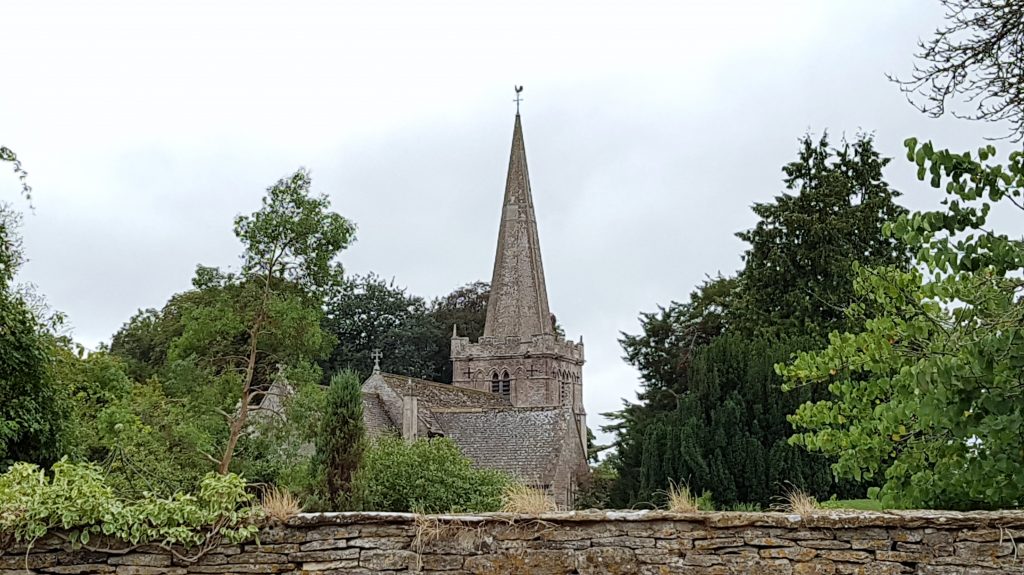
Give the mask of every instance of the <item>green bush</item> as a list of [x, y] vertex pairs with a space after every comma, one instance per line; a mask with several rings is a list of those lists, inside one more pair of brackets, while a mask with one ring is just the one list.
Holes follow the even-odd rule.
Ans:
[[486, 512], [500, 510], [503, 490], [513, 482], [506, 474], [493, 470], [475, 468], [452, 441], [446, 438], [422, 439], [410, 442], [394, 437], [383, 437], [371, 443], [355, 476], [353, 493], [362, 501], [363, 510], [434, 513], [461, 512]]
[[0, 540], [32, 541], [55, 529], [65, 531], [73, 544], [87, 544], [94, 535], [110, 536], [133, 544], [147, 543], [176, 544], [190, 547], [221, 537], [233, 543], [252, 538], [256, 533], [261, 509], [252, 505], [253, 497], [245, 492], [245, 481], [235, 474], [219, 475], [211, 473], [202, 479], [195, 494], [179, 492], [165, 499], [147, 493], [139, 499], [129, 501], [117, 497], [99, 467], [93, 464], [76, 464], [63, 460], [54, 465], [49, 476], [34, 464], [18, 463], [0, 477]]

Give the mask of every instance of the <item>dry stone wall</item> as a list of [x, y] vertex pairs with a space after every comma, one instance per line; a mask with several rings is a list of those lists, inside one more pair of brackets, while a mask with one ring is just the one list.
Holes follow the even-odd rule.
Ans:
[[1024, 512], [957, 512], [826, 513], [804, 516], [770, 513], [673, 514], [664, 512], [602, 512], [592, 511], [524, 517], [498, 514], [417, 517], [409, 514], [336, 513], [299, 515], [285, 524], [264, 528], [256, 542], [215, 547], [197, 558], [187, 550], [145, 546], [133, 548], [114, 542], [91, 542], [90, 548], [73, 550], [58, 536], [49, 536], [30, 546], [8, 546], [0, 556], [0, 575], [39, 573], [71, 575], [101, 573], [118, 575], [201, 574], [370, 574], [374, 573], [493, 574], [849, 574], [879, 575], [909, 573], [941, 575], [1024, 573]]

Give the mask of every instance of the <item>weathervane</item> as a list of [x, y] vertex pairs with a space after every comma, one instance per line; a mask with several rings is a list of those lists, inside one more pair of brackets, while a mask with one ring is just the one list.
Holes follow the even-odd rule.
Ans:
[[515, 88], [516, 96], [515, 100], [517, 107], [517, 116], [519, 113], [519, 105], [522, 99], [520, 95], [523, 90], [523, 85], [519, 85], [514, 87]]

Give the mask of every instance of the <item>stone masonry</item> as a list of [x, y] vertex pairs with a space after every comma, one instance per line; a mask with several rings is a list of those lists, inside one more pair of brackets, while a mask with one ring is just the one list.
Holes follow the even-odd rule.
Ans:
[[583, 401], [582, 368], [585, 360], [583, 342], [568, 341], [556, 332], [554, 318], [550, 312], [520, 115], [516, 114], [484, 332], [476, 343], [453, 330], [451, 345], [453, 380], [443, 393], [437, 383], [385, 372], [377, 366], [363, 385], [364, 417], [371, 436], [397, 432], [409, 440], [428, 437], [449, 437], [476, 465], [505, 471], [516, 480], [547, 491], [561, 509], [573, 508], [577, 484], [588, 472], [586, 414]]
[[15, 546], [0, 552], [0, 575], [39, 573], [56, 574], [172, 575], [201, 574], [368, 574], [419, 573], [442, 575], [491, 574], [781, 574], [785, 575], [836, 574], [917, 574], [950, 575], [1019, 574], [1024, 572], [1024, 512], [944, 512], [826, 513], [804, 516], [775, 513], [730, 513], [676, 514], [652, 511], [586, 511], [526, 517], [499, 514], [442, 516], [371, 513], [302, 514], [283, 524], [262, 529], [258, 542], [220, 546], [191, 562], [185, 549], [175, 555], [157, 546], [126, 547], [115, 543], [92, 541], [96, 548], [72, 550], [55, 535], [35, 542], [30, 548]]

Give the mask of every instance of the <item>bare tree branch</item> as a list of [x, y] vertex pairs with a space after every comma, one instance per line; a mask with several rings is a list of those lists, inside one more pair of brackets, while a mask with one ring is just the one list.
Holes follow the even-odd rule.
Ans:
[[[940, 117], [948, 112], [955, 117], [992, 122], [1009, 122], [1010, 133], [1002, 137], [1017, 142], [1024, 140], [1024, 30], [1024, 0], [940, 0], [946, 11], [944, 27], [937, 29], [931, 40], [919, 42], [914, 71], [908, 78], [887, 77], [898, 84], [909, 100], [918, 110], [932, 117]], [[971, 112], [963, 113], [951, 108], [957, 98], [974, 108]]]

